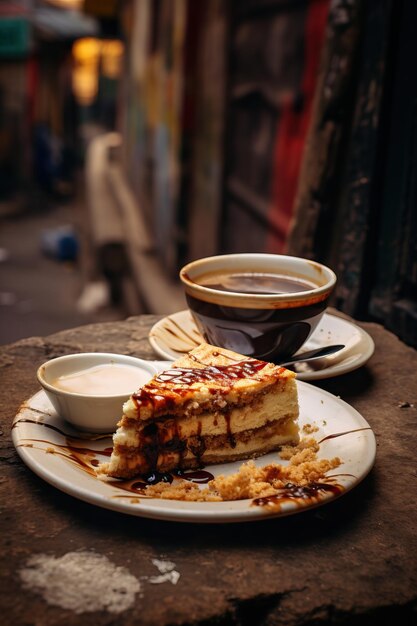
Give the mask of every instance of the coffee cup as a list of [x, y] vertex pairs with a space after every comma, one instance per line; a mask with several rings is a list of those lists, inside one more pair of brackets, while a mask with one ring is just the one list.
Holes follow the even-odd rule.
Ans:
[[213, 345], [235, 351], [244, 355], [279, 363], [298, 351], [314, 331], [323, 316], [336, 283], [336, 275], [329, 267], [309, 259], [285, 255], [260, 253], [241, 253], [220, 255], [198, 259], [187, 264], [180, 271], [180, 279], [184, 288], [187, 305], [204, 340]]

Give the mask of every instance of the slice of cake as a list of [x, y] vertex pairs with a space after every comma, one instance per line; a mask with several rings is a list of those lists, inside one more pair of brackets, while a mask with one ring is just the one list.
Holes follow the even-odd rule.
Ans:
[[204, 343], [172, 364], [171, 368], [158, 374], [141, 388], [123, 406], [123, 416], [113, 437], [113, 451], [109, 462], [101, 467], [101, 471], [112, 477], [128, 478], [153, 471], [167, 471], [201, 467], [208, 464], [228, 462], [255, 457], [280, 448], [283, 444], [296, 444], [299, 440], [297, 420], [298, 416], [298, 399], [294, 373], [284, 368]]

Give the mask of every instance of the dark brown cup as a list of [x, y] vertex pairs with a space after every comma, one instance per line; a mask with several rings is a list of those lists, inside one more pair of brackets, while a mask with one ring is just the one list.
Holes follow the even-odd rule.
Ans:
[[[308, 339], [319, 323], [327, 307], [329, 298], [336, 284], [336, 275], [331, 269], [319, 263], [307, 259], [283, 255], [254, 253], [244, 253], [206, 257], [192, 262], [181, 268], [180, 275], [189, 309], [201, 334], [208, 343], [260, 359], [278, 363], [296, 353]], [[291, 282], [292, 292], [270, 293], [261, 292], [264, 276], [281, 277], [283, 290]], [[236, 289], [235, 275], [250, 274], [257, 293]], [[225, 290], [220, 284], [225, 274], [232, 287]]]

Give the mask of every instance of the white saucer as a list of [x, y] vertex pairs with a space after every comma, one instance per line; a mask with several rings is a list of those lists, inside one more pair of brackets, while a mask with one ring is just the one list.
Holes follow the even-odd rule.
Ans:
[[[323, 379], [333, 377], [353, 371], [366, 363], [374, 352], [374, 343], [369, 334], [355, 324], [345, 319], [329, 313], [325, 313], [318, 327], [308, 341], [304, 344], [302, 351], [334, 344], [345, 344], [344, 348], [335, 354], [308, 363], [301, 363], [294, 366], [298, 379], [307, 381]], [[189, 311], [184, 310], [163, 318], [152, 327], [149, 334], [149, 340], [153, 349], [161, 358], [173, 361], [194, 348], [201, 343], [203, 339], [195, 324]]]

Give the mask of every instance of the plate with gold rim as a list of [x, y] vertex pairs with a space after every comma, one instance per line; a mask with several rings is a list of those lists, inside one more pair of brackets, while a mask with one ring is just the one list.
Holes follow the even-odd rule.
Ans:
[[[369, 334], [356, 324], [339, 316], [326, 312], [313, 334], [299, 352], [335, 344], [344, 344], [344, 348], [336, 353], [310, 362], [294, 364], [293, 368], [296, 372], [298, 380], [311, 381], [335, 377], [353, 371], [366, 364], [374, 351], [375, 345]], [[149, 333], [149, 341], [156, 354], [163, 359], [174, 361], [200, 344], [204, 340], [195, 323], [189, 310], [184, 310], [164, 317], [154, 324]]]
[[[96, 471], [100, 464], [108, 460], [112, 447], [111, 435], [93, 435], [75, 430], [56, 414], [44, 392], [39, 391], [23, 404], [14, 420], [12, 435], [14, 445], [22, 461], [42, 479], [71, 496], [96, 506], [136, 516], [170, 521], [202, 523], [219, 523], [257, 521], [299, 513], [325, 504], [347, 493], [364, 479], [374, 465], [376, 450], [375, 436], [369, 424], [354, 408], [336, 396], [305, 382], [297, 381], [300, 409], [299, 423], [302, 436], [313, 436], [319, 445], [318, 459], [340, 458], [341, 466], [328, 472], [320, 482], [300, 490], [291, 486], [271, 499], [249, 499], [213, 502], [190, 502], [147, 497], [144, 493], [143, 477], [127, 481], [98, 479]], [[212, 477], [236, 473], [242, 465], [242, 461], [208, 466], [199, 472], [184, 472], [182, 477], [198, 484], [203, 490]], [[254, 462], [259, 468], [274, 462], [284, 466], [290, 462], [281, 459], [277, 451], [258, 458]], [[180, 480], [174, 474], [172, 480]]]

